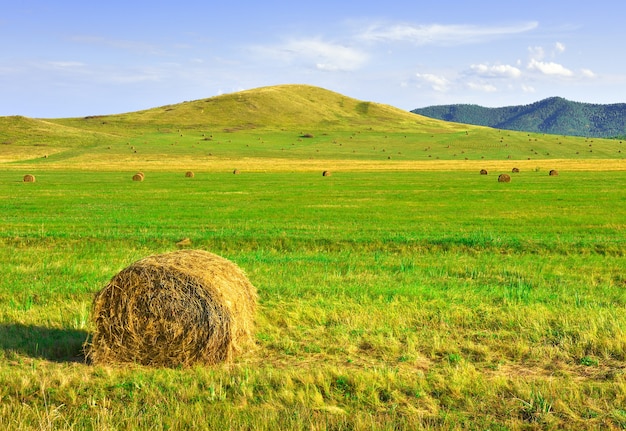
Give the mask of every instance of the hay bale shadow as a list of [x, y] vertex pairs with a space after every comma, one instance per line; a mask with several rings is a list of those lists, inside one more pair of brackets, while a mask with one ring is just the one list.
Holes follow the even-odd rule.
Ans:
[[5, 357], [10, 358], [12, 354], [24, 355], [33, 358], [46, 360], [59, 363], [70, 362], [84, 362], [83, 346], [88, 336], [87, 331], [61, 328], [51, 328], [40, 326], [14, 323], [0, 325], [0, 347], [5, 353]]

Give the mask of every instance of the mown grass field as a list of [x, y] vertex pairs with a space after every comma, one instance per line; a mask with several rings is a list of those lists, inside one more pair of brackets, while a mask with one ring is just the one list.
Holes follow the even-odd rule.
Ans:
[[[565, 429], [626, 429], [626, 171], [619, 141], [511, 134], [511, 143], [482, 144], [504, 132], [441, 125], [442, 130], [407, 131], [275, 130], [222, 130], [154, 131], [154, 127], [111, 125], [112, 129], [85, 142], [85, 131], [73, 131], [67, 145], [44, 136], [3, 137], [0, 179], [0, 265], [0, 430], [130, 430], [139, 429], [330, 430], [465, 429], [488, 430]], [[241, 266], [260, 293], [255, 347], [229, 365], [172, 369], [131, 366], [93, 366], [84, 362], [81, 349], [92, 328], [90, 316], [92, 298], [115, 273], [143, 256], [179, 249], [176, 243], [187, 237], [193, 247], [220, 254]], [[497, 173], [510, 172], [513, 165], [521, 168], [510, 183], [497, 183]], [[144, 182], [130, 181], [137, 169], [146, 173]], [[35, 173], [36, 183], [22, 183], [24, 173]], [[184, 178], [187, 168], [195, 171], [195, 178]], [[548, 169], [559, 169], [559, 176], [548, 177]], [[321, 169], [330, 169], [333, 175], [322, 178]], [[58, 120], [66, 125], [89, 120]], [[384, 153], [373, 148], [386, 140]], [[485, 166], [490, 175], [477, 174]]]

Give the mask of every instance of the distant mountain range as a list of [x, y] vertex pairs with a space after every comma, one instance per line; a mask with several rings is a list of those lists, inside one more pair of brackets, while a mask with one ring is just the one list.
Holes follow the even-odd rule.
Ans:
[[441, 105], [415, 109], [411, 112], [436, 119], [467, 124], [486, 126], [494, 128], [539, 133], [592, 137], [617, 138], [626, 138], [626, 103], [614, 104], [591, 104], [570, 101], [560, 97], [552, 97], [527, 105], [491, 108], [468, 104]]

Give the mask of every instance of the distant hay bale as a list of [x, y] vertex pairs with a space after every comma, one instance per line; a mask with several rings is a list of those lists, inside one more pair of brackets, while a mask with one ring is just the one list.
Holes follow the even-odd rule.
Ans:
[[143, 258], [121, 271], [95, 296], [93, 304], [93, 320], [95, 329], [90, 341], [86, 346], [87, 358], [95, 364], [120, 363], [136, 363], [145, 365], [173, 367], [190, 365], [196, 363], [212, 364], [230, 361], [253, 341], [254, 314], [256, 309], [257, 291], [240, 268], [229, 260], [208, 252], [199, 250], [180, 250], [172, 252]]
[[240, 173], [239, 169], [234, 169], [233, 172], [234, 176], [235, 175], [241, 174]]
[[23, 182], [25, 182], [32, 183], [36, 181], [36, 180], [35, 176], [30, 174], [25, 174], [23, 178]]
[[185, 177], [190, 178], [194, 178], [195, 175], [194, 172], [190, 171], [188, 171], [185, 173]]
[[507, 183], [511, 181], [511, 179], [510, 175], [506, 174], [500, 174], [498, 177], [498, 182], [505, 182]]
[[515, 167], [512, 169], [512, 173], [517, 173], [521, 172], [519, 170], [519, 168]]
[[327, 177], [327, 176], [331, 176], [333, 174], [330, 171], [326, 170], [324, 172], [323, 170], [322, 176]]
[[549, 176], [557, 176], [559, 175], [558, 171], [554, 170], [550, 170], [549, 172]]
[[176, 245], [180, 247], [182, 247], [186, 246], [191, 245], [192, 242], [191, 242], [190, 238], [184, 238], [177, 242], [176, 241]]
[[481, 169], [480, 171], [480, 175], [488, 175], [488, 171], [484, 169]]
[[134, 174], [132, 178], [133, 181], [137, 181], [140, 182], [144, 180], [144, 174], [140, 172], [139, 172], [135, 174]]

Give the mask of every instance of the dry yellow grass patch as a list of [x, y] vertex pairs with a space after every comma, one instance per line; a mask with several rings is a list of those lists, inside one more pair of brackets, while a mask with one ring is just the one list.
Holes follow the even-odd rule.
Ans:
[[[199, 161], [194, 156], [161, 154], [138, 160], [134, 157], [120, 157], [113, 160], [105, 155], [81, 155], [72, 159], [46, 163], [46, 169], [71, 170], [119, 171], [128, 169], [128, 165], [140, 165], [152, 171], [188, 170], [214, 172], [233, 172], [233, 165], [237, 165], [239, 171], [254, 172], [322, 172], [326, 170], [333, 172], [349, 171], [356, 172], [379, 171], [472, 171], [479, 172], [480, 170], [510, 172], [515, 166], [523, 172], [538, 170], [548, 172], [553, 168], [560, 172], [571, 171], [619, 171], [626, 170], [626, 160], [618, 159], [590, 159], [586, 160], [568, 159], [506, 160], [432, 160], [422, 161], [400, 160], [367, 160], [321, 159], [257, 158], [242, 158], [234, 159], [228, 158]], [[6, 168], [26, 170], [33, 165], [25, 161]]]

